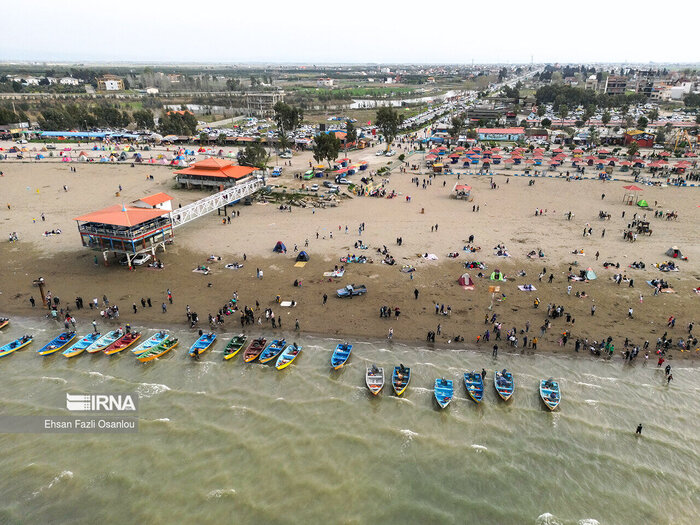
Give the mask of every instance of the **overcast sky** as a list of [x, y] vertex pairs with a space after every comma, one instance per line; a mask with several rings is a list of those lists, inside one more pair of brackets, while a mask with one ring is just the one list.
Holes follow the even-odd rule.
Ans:
[[681, 9], [663, 9], [672, 4], [648, 0], [591, 0], [578, 2], [497, 0], [477, 3], [465, 0], [421, 1], [410, 0], [342, 1], [329, 0], [269, 1], [204, 0], [196, 1], [125, 0], [102, 2], [79, 0], [33, 0], [18, 4], [0, 19], [0, 60], [185, 62], [422, 63], [455, 63], [530, 62], [532, 56], [535, 62], [700, 62], [700, 53], [694, 40], [700, 15], [700, 2], [692, 0], [675, 5]]

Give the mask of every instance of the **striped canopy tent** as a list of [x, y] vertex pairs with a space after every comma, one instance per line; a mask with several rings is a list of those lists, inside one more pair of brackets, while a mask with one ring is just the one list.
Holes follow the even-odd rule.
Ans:
[[663, 151], [659, 153], [659, 156], [666, 157], [672, 156], [671, 155], [671, 153], [667, 151]]
[[466, 148], [462, 146], [459, 146], [455, 148], [456, 153], [457, 152], [463, 152], [467, 149]]

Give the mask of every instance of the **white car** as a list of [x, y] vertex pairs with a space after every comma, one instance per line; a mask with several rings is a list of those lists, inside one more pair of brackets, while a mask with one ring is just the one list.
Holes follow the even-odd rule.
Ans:
[[340, 184], [348, 185], [352, 183], [346, 178], [340, 178], [338, 181], [339, 185]]
[[390, 150], [385, 153], [385, 156], [390, 157], [395, 155], [397, 153], [393, 150]]
[[310, 191], [317, 192], [319, 189], [319, 185], [317, 184], [313, 184], [309, 189]]
[[374, 155], [377, 156], [382, 156], [386, 153], [382, 150], [380, 150]]
[[[133, 258], [131, 262], [133, 266], [138, 266], [142, 265], [146, 263], [151, 259], [151, 255], [146, 253], [142, 253], [137, 255]], [[128, 263], [127, 258], [125, 255], [119, 262], [120, 264], [126, 266]]]
[[281, 154], [280, 153], [280, 158], [285, 159], [291, 159], [292, 157], [292, 153], [290, 152], [285, 152]]

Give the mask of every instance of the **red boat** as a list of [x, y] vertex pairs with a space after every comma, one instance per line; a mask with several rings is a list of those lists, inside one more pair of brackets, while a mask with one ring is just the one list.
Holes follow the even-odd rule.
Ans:
[[126, 349], [137, 341], [141, 336], [141, 332], [130, 332], [125, 334], [104, 349], [104, 353], [107, 355], [111, 355], [122, 351]]

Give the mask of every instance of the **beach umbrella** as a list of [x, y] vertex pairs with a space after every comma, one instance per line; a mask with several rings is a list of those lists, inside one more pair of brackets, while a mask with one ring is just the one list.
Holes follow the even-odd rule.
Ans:
[[623, 186], [623, 190], [624, 189], [631, 191], [643, 191], [643, 189], [637, 186], [633, 185], [626, 185], [628, 186]]
[[667, 157], [671, 155], [671, 153], [666, 151], [663, 151], [659, 153], [660, 156]]
[[525, 164], [533, 164], [536, 162], [532, 159], [527, 159], [523, 162], [525, 162]]

